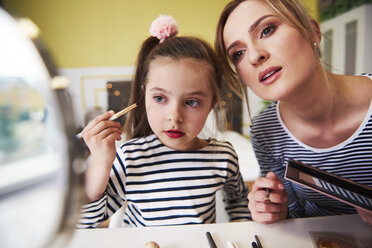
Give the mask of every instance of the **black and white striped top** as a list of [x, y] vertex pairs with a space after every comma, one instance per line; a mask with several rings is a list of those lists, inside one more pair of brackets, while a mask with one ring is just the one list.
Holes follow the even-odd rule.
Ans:
[[112, 168], [108, 186], [103, 196], [96, 201], [88, 204], [83, 207], [77, 228], [84, 228], [96, 227], [120, 208], [123, 204], [127, 203], [124, 219], [125, 226], [151, 226], [214, 223], [216, 218], [215, 203], [216, 190], [223, 189], [225, 193], [226, 210], [232, 221], [246, 220], [250, 219], [247, 196], [248, 191], [240, 173], [237, 156], [231, 144], [227, 142], [210, 139], [208, 145], [199, 150], [193, 151], [176, 151], [162, 144], [155, 135], [131, 140], [120, 146], [117, 150], [117, 155]]
[[260, 166], [262, 177], [268, 172], [273, 170], [280, 178], [283, 182], [288, 193], [289, 199], [289, 215], [293, 217], [304, 217], [356, 213], [356, 211], [353, 207], [319, 193], [283, 179], [285, 170], [285, 166], [288, 160], [293, 159], [307, 164], [362, 184], [372, 187], [372, 102], [363, 122], [355, 133], [345, 141], [333, 147], [323, 149], [319, 149], [308, 146], [297, 139], [291, 133], [286, 127], [280, 116], [278, 102], [274, 102], [261, 113], [253, 119], [251, 130], [252, 142], [256, 157]]

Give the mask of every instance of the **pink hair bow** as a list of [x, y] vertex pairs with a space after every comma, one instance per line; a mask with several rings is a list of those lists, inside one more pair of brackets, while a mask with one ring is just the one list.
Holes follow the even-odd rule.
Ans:
[[164, 42], [165, 38], [176, 36], [178, 33], [178, 29], [176, 21], [170, 16], [160, 14], [152, 23], [150, 29], [149, 28], [150, 33], [153, 37], [157, 37], [160, 41], [159, 44]]

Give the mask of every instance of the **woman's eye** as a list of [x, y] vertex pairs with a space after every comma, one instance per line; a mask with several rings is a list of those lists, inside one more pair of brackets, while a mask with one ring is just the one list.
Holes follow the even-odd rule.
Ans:
[[232, 60], [235, 64], [238, 60], [239, 62], [239, 60], [244, 53], [244, 52], [243, 50], [239, 50], [239, 51], [233, 53], [232, 56]]
[[264, 37], [268, 36], [269, 35], [273, 32], [275, 31], [275, 26], [271, 24], [267, 26], [262, 30], [261, 34], [261, 38]]
[[197, 106], [199, 103], [198, 101], [194, 100], [187, 100], [186, 103], [186, 105], [193, 107]]
[[154, 96], [154, 100], [159, 103], [161, 103], [165, 101], [165, 99], [163, 97], [159, 96]]

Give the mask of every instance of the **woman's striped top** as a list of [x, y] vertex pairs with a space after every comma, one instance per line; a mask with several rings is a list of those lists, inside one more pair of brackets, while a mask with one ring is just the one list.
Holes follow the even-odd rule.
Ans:
[[253, 119], [251, 130], [252, 141], [254, 150], [263, 176], [270, 171], [274, 171], [280, 178], [283, 182], [288, 193], [289, 199], [289, 215], [292, 217], [304, 217], [356, 213], [355, 208], [351, 206], [299, 185], [283, 179], [285, 170], [285, 166], [288, 160], [293, 159], [318, 168], [359, 183], [372, 187], [372, 101], [368, 112], [359, 128], [353, 135], [343, 142], [333, 147], [322, 149], [313, 148], [296, 139], [286, 127], [280, 117], [279, 106], [278, 102], [274, 102], [261, 113]]
[[196, 151], [176, 151], [162, 144], [154, 134], [146, 137], [131, 140], [120, 146], [117, 150], [117, 155], [112, 168], [108, 186], [101, 198], [96, 201], [83, 206], [80, 219], [77, 228], [88, 228], [97, 226], [113, 214], [125, 203], [127, 204], [124, 219], [125, 226], [155, 226], [212, 223], [216, 220], [215, 201], [216, 191], [223, 188], [226, 209], [232, 221], [246, 220], [250, 219], [247, 196], [248, 191], [240, 173], [237, 156], [231, 144], [227, 142], [210, 139], [208, 145]]

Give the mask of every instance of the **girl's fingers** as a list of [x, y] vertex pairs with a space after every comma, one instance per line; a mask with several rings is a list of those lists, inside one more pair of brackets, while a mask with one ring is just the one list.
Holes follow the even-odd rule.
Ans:
[[99, 139], [103, 139], [112, 133], [117, 133], [121, 134], [122, 133], [120, 129], [120, 124], [116, 122], [112, 121], [103, 121], [105, 122], [100, 122], [90, 133], [91, 136], [95, 136]]
[[83, 129], [82, 134], [84, 134], [88, 132], [93, 128], [99, 123], [105, 120], [108, 120], [113, 114], [114, 116], [114, 111], [111, 110], [95, 117], [94, 119], [89, 122], [87, 126]]
[[103, 131], [108, 130], [113, 130], [121, 133], [120, 127], [121, 127], [120, 123], [113, 121], [100, 121], [100, 122], [90, 128], [90, 130], [84, 131], [82, 132], [84, 138], [88, 138], [96, 136], [102, 136], [102, 133], [106, 133]]

